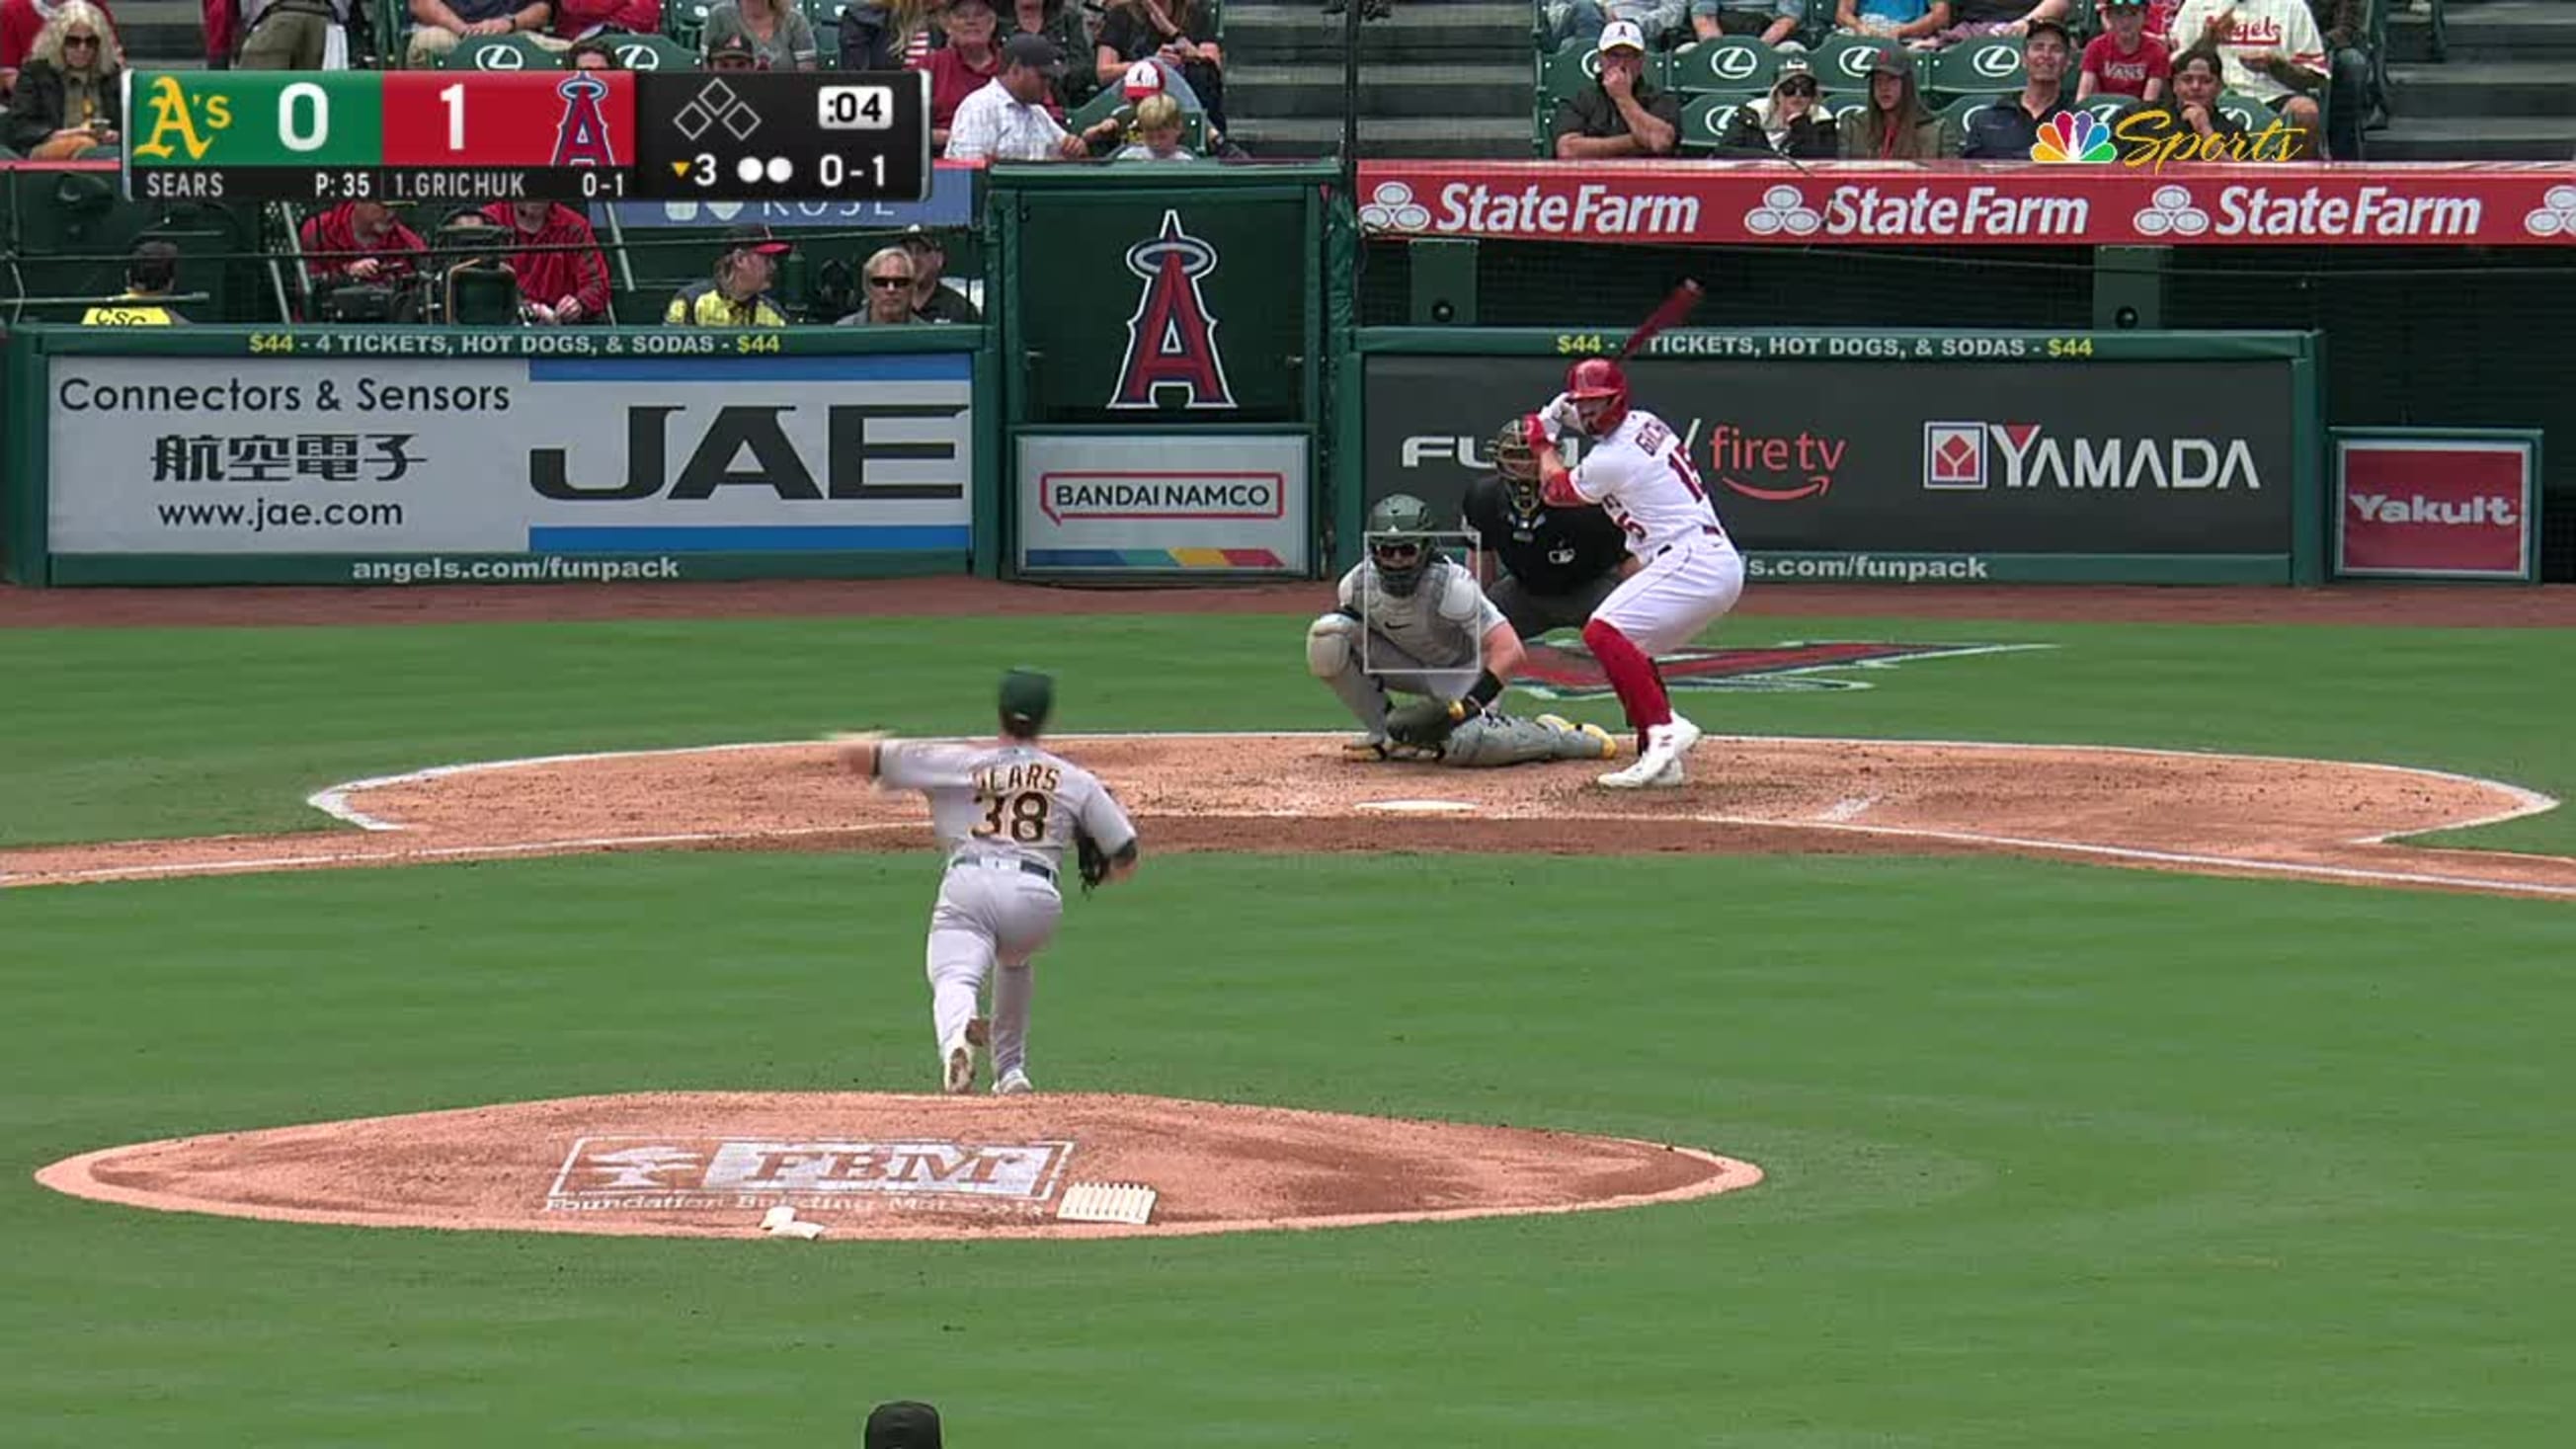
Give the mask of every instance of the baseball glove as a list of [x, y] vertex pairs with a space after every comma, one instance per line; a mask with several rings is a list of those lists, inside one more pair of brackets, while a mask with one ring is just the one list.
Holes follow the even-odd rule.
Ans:
[[1085, 895], [1091, 894], [1106, 878], [1111, 866], [1110, 858], [1088, 832], [1077, 830], [1074, 839], [1077, 855], [1077, 867]]
[[1464, 702], [1428, 698], [1409, 702], [1391, 711], [1387, 718], [1387, 736], [1396, 743], [1422, 749], [1436, 749], [1444, 745], [1450, 735], [1467, 716], [1469, 708]]

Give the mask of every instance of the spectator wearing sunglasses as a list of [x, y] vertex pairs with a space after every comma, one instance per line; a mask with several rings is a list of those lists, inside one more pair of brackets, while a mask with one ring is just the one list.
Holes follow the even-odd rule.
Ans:
[[1738, 157], [1772, 155], [1796, 158], [1834, 158], [1840, 151], [1835, 119], [1821, 106], [1819, 84], [1804, 60], [1784, 60], [1768, 95], [1738, 107], [1731, 115], [1720, 145], [1726, 155]]
[[99, 9], [80, 0], [58, 6], [36, 37], [11, 96], [5, 129], [7, 145], [37, 160], [68, 159], [94, 147], [117, 145], [122, 118], [121, 74], [124, 60], [110, 23]]
[[862, 309], [840, 319], [837, 325], [850, 326], [907, 325], [921, 322], [914, 300], [915, 266], [907, 249], [899, 245], [882, 248], [868, 257], [863, 272], [866, 295]]

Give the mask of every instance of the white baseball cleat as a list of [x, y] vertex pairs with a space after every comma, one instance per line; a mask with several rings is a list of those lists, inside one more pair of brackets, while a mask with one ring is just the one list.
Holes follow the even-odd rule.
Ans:
[[1661, 789], [1676, 788], [1685, 783], [1686, 775], [1681, 758], [1676, 754], [1660, 759], [1652, 750], [1627, 768], [1598, 776], [1598, 783], [1605, 787], [1617, 789]]
[[993, 1086], [992, 1093], [997, 1096], [1006, 1096], [1028, 1094], [1034, 1091], [1033, 1085], [1024, 1071], [1017, 1067], [1003, 1073]]
[[972, 1046], [962, 1038], [943, 1051], [943, 1091], [954, 1096], [972, 1091], [975, 1072], [975, 1058]]
[[[1675, 712], [1670, 718], [1670, 723], [1663, 728], [1676, 756], [1686, 755], [1703, 737], [1703, 731], [1694, 723]], [[1649, 730], [1649, 742], [1651, 747], [1656, 732]]]

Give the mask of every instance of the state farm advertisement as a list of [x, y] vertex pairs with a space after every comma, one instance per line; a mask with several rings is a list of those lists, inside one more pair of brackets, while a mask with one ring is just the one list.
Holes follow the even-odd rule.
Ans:
[[[1880, 360], [1771, 361], [1649, 358], [1628, 364], [1635, 402], [1684, 434], [1723, 521], [1750, 551], [2284, 556], [2291, 550], [2300, 384], [2288, 360], [2092, 361], [2082, 363]], [[1388, 355], [1367, 356], [1364, 441], [1369, 498], [1409, 491], [1453, 516], [1467, 482], [1491, 468], [1490, 442], [1510, 417], [1539, 408], [1563, 385], [1564, 361], [1553, 357]]]
[[1360, 220], [1370, 234], [1652, 244], [2409, 245], [2562, 246], [2576, 243], [2576, 168], [2554, 163], [2356, 166], [2304, 163], [2138, 167], [2118, 164], [1818, 163], [1799, 168], [1765, 162], [1604, 163], [1369, 161], [1360, 164]]
[[2334, 442], [2335, 572], [2347, 576], [2533, 581], [2536, 577], [2539, 441], [2536, 434], [2474, 436], [2402, 430], [2344, 430]]

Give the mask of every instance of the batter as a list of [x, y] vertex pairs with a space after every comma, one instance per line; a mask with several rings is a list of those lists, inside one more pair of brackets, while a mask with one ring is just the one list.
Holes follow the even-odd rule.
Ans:
[[[1601, 775], [1600, 784], [1616, 788], [1672, 788], [1685, 783], [1683, 758], [1703, 734], [1693, 722], [1673, 712], [1653, 656], [1679, 648], [1732, 608], [1743, 590], [1744, 565], [1716, 516], [1680, 436], [1657, 415], [1631, 407], [1624, 370], [1609, 358], [1586, 358], [1570, 367], [1566, 390], [1525, 421], [1524, 430], [1538, 461], [1543, 500], [1556, 507], [1597, 504], [1624, 533], [1637, 564], [1592, 614], [1581, 634], [1639, 734], [1639, 758], [1630, 768]], [[1570, 430], [1594, 440], [1572, 471], [1562, 463], [1556, 439]]]
[[[1085, 888], [1131, 874], [1138, 857], [1137, 831], [1125, 813], [1095, 775], [1039, 747], [1038, 739], [1052, 708], [1052, 680], [1044, 674], [1014, 670], [1003, 678], [999, 694], [999, 738], [987, 744], [899, 742], [881, 735], [845, 738], [842, 763], [883, 788], [918, 790], [928, 797], [936, 836], [949, 857], [930, 923], [926, 955], [943, 1091], [962, 1095], [975, 1085], [977, 1044], [989, 1043], [995, 1095], [1016, 1095], [1034, 1090], [1025, 1068], [1035, 954], [1053, 938], [1063, 912], [1059, 884], [1068, 845], [1081, 850]], [[976, 1012], [987, 979], [993, 982], [989, 1026]]]

